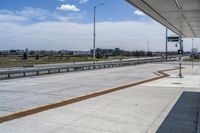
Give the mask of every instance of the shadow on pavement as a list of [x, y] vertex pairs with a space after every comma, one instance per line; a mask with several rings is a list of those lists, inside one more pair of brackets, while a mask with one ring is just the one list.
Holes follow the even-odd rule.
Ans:
[[183, 92], [182, 94], [172, 109], [159, 128], [156, 133], [195, 133], [197, 132], [198, 120], [199, 111], [200, 97], [200, 92]]

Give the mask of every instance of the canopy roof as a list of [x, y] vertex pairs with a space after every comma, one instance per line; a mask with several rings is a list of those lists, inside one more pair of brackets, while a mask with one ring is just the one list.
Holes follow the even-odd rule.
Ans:
[[156, 20], [176, 33], [182, 37], [187, 38], [200, 38], [200, 0], [126, 0], [129, 2], [134, 5], [142, 11], [144, 12]]

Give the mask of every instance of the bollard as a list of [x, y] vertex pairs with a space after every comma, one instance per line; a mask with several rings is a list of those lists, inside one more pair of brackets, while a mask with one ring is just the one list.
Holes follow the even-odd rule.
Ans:
[[8, 73], [8, 78], [10, 78], [10, 73]]
[[23, 72], [23, 77], [26, 77], [26, 72]]

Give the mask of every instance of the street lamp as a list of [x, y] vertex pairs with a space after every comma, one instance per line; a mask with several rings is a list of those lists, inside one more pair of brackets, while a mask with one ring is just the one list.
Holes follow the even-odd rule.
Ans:
[[95, 47], [96, 43], [95, 45], [96, 41], [96, 8], [100, 6], [105, 5], [105, 3], [101, 3], [94, 6], [94, 28], [93, 41], [93, 63], [95, 63], [96, 57], [96, 45]]

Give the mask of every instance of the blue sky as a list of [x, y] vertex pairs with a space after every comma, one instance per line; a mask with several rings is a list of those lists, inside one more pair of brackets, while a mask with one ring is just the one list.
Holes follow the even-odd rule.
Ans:
[[[136, 9], [127, 2], [124, 0], [13, 0], [1, 0], [0, 3], [0, 9], [3, 10], [7, 10], [15, 12], [19, 12], [24, 10], [25, 9], [29, 8], [36, 9], [40, 9], [48, 11], [50, 13], [56, 13], [65, 16], [74, 16], [79, 15], [83, 18], [75, 20], [78, 22], [85, 23], [90, 23], [94, 20], [92, 18], [93, 16], [93, 6], [98, 4], [101, 3], [105, 3], [105, 5], [101, 7], [98, 8], [97, 13], [97, 20], [102, 21], [118, 21], [137, 20], [148, 19], [148, 17], [142, 17], [135, 14], [133, 13]], [[56, 8], [61, 6], [62, 5], [73, 5], [81, 11], [73, 11], [69, 10], [67, 11], [59, 10]]]
[[[0, 49], [23, 49], [27, 48], [32, 49], [53, 49], [58, 50], [62, 49], [77, 50], [86, 50], [90, 49], [92, 45], [93, 11], [93, 6], [101, 3], [105, 3], [105, 6], [98, 7], [97, 12], [97, 47], [106, 48], [112, 48], [119, 47], [126, 50], [146, 50], [147, 41], [150, 43], [150, 49], [154, 51], [158, 51], [164, 50], [165, 35], [165, 28], [137, 9], [124, 0], [0, 0], [0, 39], [1, 45]], [[170, 49], [174, 50], [174, 45], [172, 45]], [[185, 41], [189, 43], [189, 40]]]

